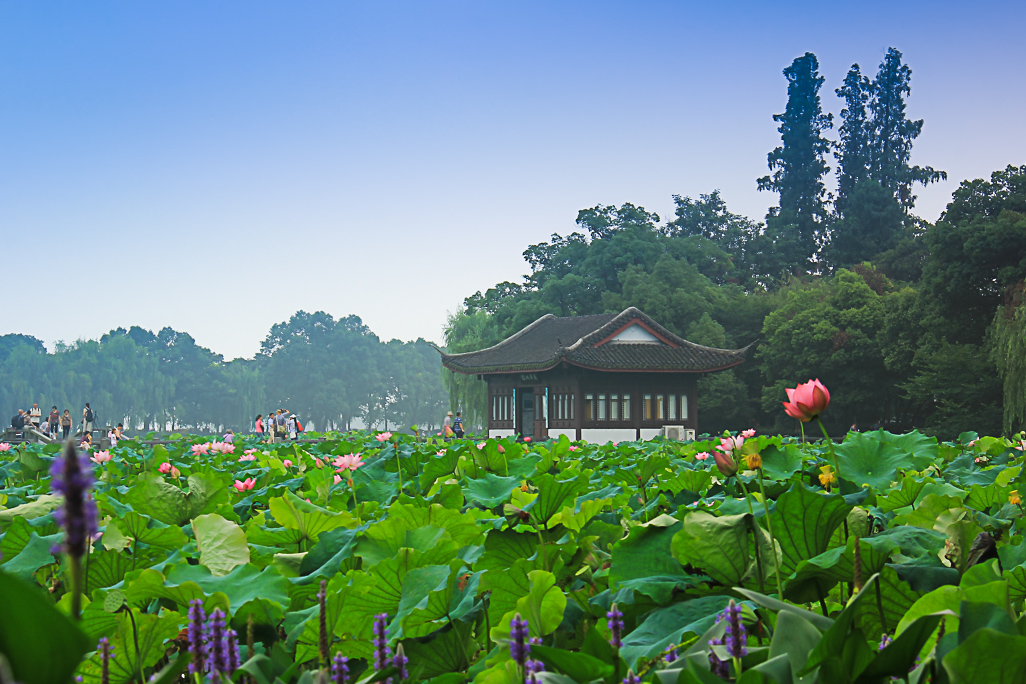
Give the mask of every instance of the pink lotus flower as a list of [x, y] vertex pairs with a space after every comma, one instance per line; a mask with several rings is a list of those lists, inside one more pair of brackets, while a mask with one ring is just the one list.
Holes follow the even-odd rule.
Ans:
[[977, 441], [975, 439], [971, 441], [965, 446], [969, 447], [973, 447], [976, 445]]
[[235, 445], [228, 442], [218, 442], [216, 440], [209, 445], [210, 452], [215, 453], [233, 453], [235, 449]]
[[569, 451], [577, 451], [580, 447], [576, 445], [573, 445], [569, 446]]
[[0, 443], [0, 452], [5, 452], [10, 450], [12, 446], [8, 443], [4, 442], [5, 443]]
[[392, 432], [384, 432], [375, 436], [376, 440], [382, 443], [389, 440], [392, 436]]
[[246, 480], [236, 480], [233, 485], [238, 492], [249, 491], [254, 488], [255, 482], [252, 478], [246, 478]]
[[160, 465], [158, 469], [160, 473], [165, 474], [170, 473], [172, 467], [169, 462], [165, 462]]
[[106, 463], [111, 461], [112, 457], [109, 451], [99, 451], [90, 459], [94, 462], [98, 464]]
[[288, 468], [292, 468], [293, 464], [291, 460], [286, 459], [283, 462], [284, 467]]
[[531, 441], [531, 437], [525, 437], [524, 440], [525, 443], [530, 443]]
[[444, 456], [446, 452], [446, 450], [444, 449], [442, 449], [436, 452], [436, 456]]
[[334, 476], [334, 484], [338, 484], [342, 482], [342, 479], [340, 475], [336, 473]]
[[498, 447], [497, 448], [499, 453], [504, 453], [505, 451], [504, 447], [500, 444], [496, 446]]
[[485, 448], [486, 444], [486, 442], [481, 442], [476, 445], [479, 450], [481, 450]]
[[191, 450], [193, 455], [204, 455], [209, 454], [210, 449], [211, 445], [207, 443], [198, 444], [192, 445]]
[[323, 468], [324, 462], [320, 459], [315, 457], [314, 460], [315, 465], [318, 469]]
[[256, 461], [257, 457], [253, 454], [245, 454], [239, 457], [239, 462], [247, 462]]
[[695, 455], [695, 458], [700, 461], [703, 461], [707, 460], [710, 456], [711, 455], [707, 452], [700, 452]]
[[178, 479], [181, 475], [180, 471], [174, 466], [172, 466], [170, 470], [170, 474], [173, 478]]
[[740, 450], [744, 442], [744, 436], [729, 437], [721, 438], [721, 444], [716, 448], [726, 453], [731, 454], [735, 451]]
[[354, 471], [365, 463], [360, 459], [360, 453], [343, 455], [336, 458], [332, 463], [340, 470], [346, 470], [346, 469]]
[[828, 407], [830, 400], [829, 390], [818, 379], [798, 384], [795, 389], [785, 388], [789, 401], [782, 403], [788, 415], [803, 422], [807, 422], [817, 418]]
[[257, 448], [250, 448], [252, 449], [247, 449], [242, 452], [246, 455], [248, 455], [253, 454], [257, 452]]
[[1021, 451], [1026, 451], [1026, 440], [1022, 440], [1018, 446], [1017, 444], [1014, 448]]
[[437, 432], [436, 435], [436, 437], [441, 437], [442, 435], [442, 433], [441, 432]]
[[741, 436], [745, 439], [749, 439], [755, 436], [757, 430], [753, 429], [749, 429], [742, 431]]

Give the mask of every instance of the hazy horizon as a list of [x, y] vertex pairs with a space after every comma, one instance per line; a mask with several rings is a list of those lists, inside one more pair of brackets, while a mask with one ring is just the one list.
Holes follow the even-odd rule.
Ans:
[[573, 231], [578, 209], [632, 201], [669, 218], [675, 193], [695, 197], [719, 188], [730, 210], [760, 221], [778, 197], [756, 191], [756, 178], [766, 174], [766, 154], [780, 143], [772, 116], [785, 108], [787, 86], [780, 71], [807, 50], [819, 57], [824, 110], [837, 114], [842, 103], [834, 94], [853, 62], [872, 77], [888, 46], [899, 48], [913, 71], [907, 116], [926, 121], [911, 161], [948, 171], [949, 181], [918, 189], [915, 213], [934, 222], [961, 181], [1026, 162], [1026, 136], [1021, 127], [1025, 47], [1018, 34], [1026, 16], [1023, 4], [888, 3], [828, 4], [551, 3], [206, 3], [145, 4], [0, 1], [0, 226], [6, 247], [7, 311], [0, 332], [32, 334], [52, 349], [56, 340], [96, 339], [115, 327], [176, 328], [228, 359], [253, 356], [270, 327], [300, 310], [359, 316], [381, 339], [440, 341], [445, 319], [468, 295], [529, 272], [520, 254], [530, 244]]

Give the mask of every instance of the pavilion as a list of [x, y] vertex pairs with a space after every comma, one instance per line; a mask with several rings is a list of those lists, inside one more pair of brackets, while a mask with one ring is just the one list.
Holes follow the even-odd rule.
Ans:
[[477, 351], [442, 355], [442, 364], [453, 372], [478, 376], [488, 384], [488, 436], [495, 437], [518, 435], [535, 439], [561, 436], [595, 442], [648, 439], [661, 434], [674, 439], [694, 438], [697, 428], [697, 379], [700, 374], [726, 370], [744, 362], [749, 348], [726, 350], [697, 345], [677, 336], [633, 306], [620, 313], [565, 317], [547, 314], [496, 345]]

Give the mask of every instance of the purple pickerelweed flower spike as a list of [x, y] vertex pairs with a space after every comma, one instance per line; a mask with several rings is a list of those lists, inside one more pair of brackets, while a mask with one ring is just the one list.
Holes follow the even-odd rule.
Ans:
[[373, 642], [374, 648], [374, 665], [376, 670], [381, 670], [386, 668], [390, 663], [391, 652], [388, 646], [387, 635], [389, 630], [387, 629], [388, 617], [387, 613], [382, 613], [375, 616], [373, 628], [374, 638]]
[[879, 652], [880, 651], [884, 650], [893, 640], [891, 636], [886, 633], [884, 633], [881, 638], [878, 648]]
[[741, 658], [747, 654], [746, 644], [747, 642], [747, 634], [744, 626], [741, 620], [741, 607], [731, 600], [725, 611], [726, 629], [723, 643], [727, 648], [729, 654], [735, 658]]
[[525, 684], [538, 684], [540, 680], [536, 677], [537, 673], [545, 671], [544, 665], [541, 661], [535, 660], [528, 660], [525, 665], [525, 669], [526, 677]]
[[678, 660], [678, 656], [676, 648], [669, 650], [665, 655], [663, 659], [666, 664], [672, 664]]
[[228, 629], [226, 635], [226, 656], [227, 666], [226, 675], [230, 678], [238, 668], [240, 664], [240, 652], [237, 638], [237, 634], [234, 630]]
[[64, 496], [64, 503], [55, 513], [56, 521], [66, 530], [63, 548], [71, 557], [80, 558], [85, 555], [88, 545], [97, 531], [97, 519], [95, 502], [87, 495], [93, 481], [87, 461], [83, 468], [83, 461], [79, 459], [75, 447], [69, 442], [62, 455], [55, 459], [51, 468], [51, 488]]
[[609, 611], [606, 615], [607, 619], [607, 625], [610, 631], [610, 643], [613, 647], [618, 649], [622, 647], [622, 631], [624, 627], [623, 616], [622, 612], [618, 609], [617, 604], [613, 603]]
[[709, 641], [710, 648], [708, 656], [711, 673], [723, 679], [728, 679], [730, 675], [730, 670], [727, 662], [723, 661], [719, 658], [711, 647], [717, 645], [723, 645], [722, 639], [713, 639]]
[[228, 667], [225, 638], [225, 626], [224, 613], [218, 608], [211, 613], [207, 625], [207, 667], [211, 675], [212, 680], [216, 682], [221, 680], [222, 676], [227, 674]]
[[340, 653], [336, 653], [331, 668], [332, 684], [349, 684], [349, 669], [348, 665], [349, 659]]
[[327, 582], [323, 579], [320, 584], [320, 590], [317, 595], [319, 606], [319, 650], [320, 664], [327, 667], [330, 657], [330, 647], [328, 630], [327, 625], [326, 586]]
[[202, 674], [205, 670], [204, 628], [206, 617], [201, 599], [191, 600], [188, 612], [189, 623], [188, 632], [189, 650], [193, 657], [192, 662], [188, 665], [192, 674]]
[[409, 676], [406, 667], [409, 659], [405, 656], [402, 644], [400, 642], [397, 646], [395, 655], [392, 660], [392, 664], [397, 670], [396, 682], [399, 682], [408, 679]]
[[629, 669], [626, 677], [622, 680], [623, 684], [640, 684], [640, 680], [633, 670]]
[[110, 658], [112, 653], [112, 649], [110, 645], [107, 637], [101, 637], [98, 643], [98, 649], [101, 655], [101, 684], [109, 684], [109, 680]]
[[530, 644], [528, 643], [529, 631], [529, 623], [525, 620], [517, 613], [510, 623], [510, 648], [511, 656], [516, 663], [521, 667], [525, 667], [530, 651]]

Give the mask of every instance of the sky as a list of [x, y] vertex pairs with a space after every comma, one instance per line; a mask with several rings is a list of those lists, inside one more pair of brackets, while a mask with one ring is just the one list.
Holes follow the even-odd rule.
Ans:
[[0, 0], [0, 278], [6, 293], [0, 332], [32, 334], [48, 344], [95, 338], [116, 327], [175, 328], [228, 358], [254, 356], [270, 327], [300, 310], [357, 315], [381, 338], [441, 340], [446, 319], [468, 295], [528, 272], [521, 254], [528, 245], [574, 231], [579, 209], [628, 201], [672, 218], [673, 194], [696, 196], [719, 188], [731, 211], [761, 220], [777, 196], [755, 190], [779, 137], [772, 115], [784, 111], [787, 85], [780, 71], [808, 50], [820, 59], [824, 110], [838, 113], [841, 101], [833, 94], [854, 62], [872, 76], [889, 46], [900, 49], [913, 72], [907, 115], [926, 120], [911, 161], [947, 171], [949, 180], [917, 191], [916, 214], [935, 222], [959, 183], [1026, 160], [1025, 2], [693, 2], [372, 1], [66, 2]]

